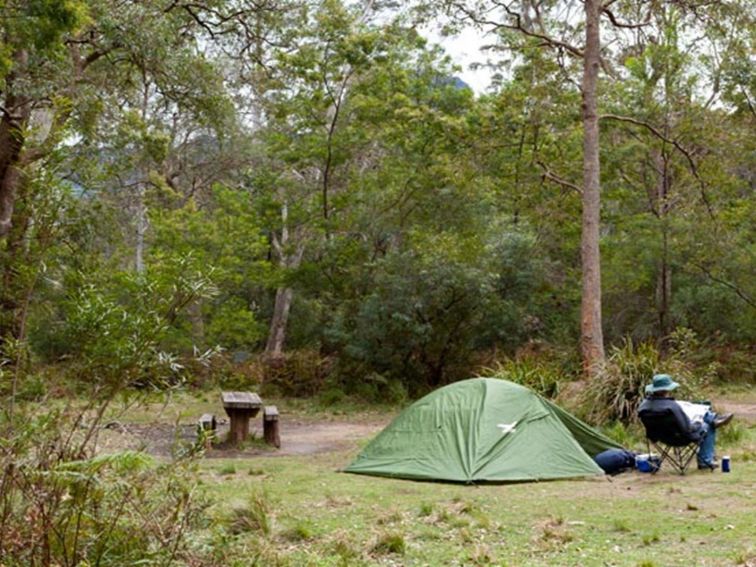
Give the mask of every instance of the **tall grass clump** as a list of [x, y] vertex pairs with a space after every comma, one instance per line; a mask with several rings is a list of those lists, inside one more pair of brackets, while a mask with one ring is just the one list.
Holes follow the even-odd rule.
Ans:
[[376, 554], [394, 554], [403, 555], [406, 550], [406, 542], [403, 535], [399, 532], [383, 533], [372, 548], [372, 552]]
[[584, 390], [584, 399], [588, 418], [595, 423], [604, 423], [615, 421], [627, 424], [634, 420], [638, 407], [644, 396], [644, 386], [650, 382], [651, 378], [662, 366], [659, 352], [653, 344], [646, 342], [635, 345], [631, 339], [627, 338], [622, 346], [612, 348], [605, 364]]
[[233, 511], [229, 523], [229, 528], [232, 534], [253, 533], [258, 533], [267, 537], [271, 532], [272, 528], [272, 522], [270, 506], [267, 498], [265, 494], [261, 492], [253, 492], [249, 498], [245, 506], [236, 508]]
[[670, 336], [670, 352], [663, 358], [657, 347], [651, 342], [643, 342], [636, 344], [628, 337], [622, 345], [613, 347], [604, 365], [583, 391], [583, 406], [586, 417], [594, 423], [620, 422], [626, 425], [636, 421], [637, 409], [645, 395], [645, 387], [656, 373], [670, 374], [681, 386], [674, 394], [680, 399], [699, 400], [703, 388], [710, 380], [715, 369], [711, 367], [696, 368], [691, 358], [697, 344], [694, 332], [681, 328]]
[[723, 428], [717, 429], [717, 441], [723, 446], [736, 446], [743, 442], [747, 434], [746, 428], [740, 423], [734, 422]]

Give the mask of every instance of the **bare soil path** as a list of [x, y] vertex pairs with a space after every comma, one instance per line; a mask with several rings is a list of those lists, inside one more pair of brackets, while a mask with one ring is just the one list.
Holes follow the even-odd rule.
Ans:
[[730, 412], [734, 413], [736, 419], [749, 423], [756, 423], [756, 403], [747, 403], [724, 400], [717, 403], [717, 408], [722, 412]]
[[[251, 424], [251, 432], [255, 439], [243, 448], [215, 447], [206, 452], [206, 458], [227, 458], [257, 456], [290, 456], [305, 455], [342, 450], [357, 446], [359, 441], [373, 436], [386, 426], [390, 419], [375, 419], [367, 421], [302, 419], [292, 419], [288, 420], [284, 417], [280, 424], [281, 448], [277, 449], [265, 446], [260, 440], [262, 433], [259, 423]], [[192, 444], [197, 441], [197, 430], [195, 424], [170, 424], [162, 423], [142, 424], [112, 423], [101, 432], [99, 443], [100, 450], [107, 452], [128, 449], [143, 450], [155, 456], [169, 456], [178, 448]], [[228, 424], [223, 420], [218, 429], [218, 437], [223, 438], [228, 431]]]

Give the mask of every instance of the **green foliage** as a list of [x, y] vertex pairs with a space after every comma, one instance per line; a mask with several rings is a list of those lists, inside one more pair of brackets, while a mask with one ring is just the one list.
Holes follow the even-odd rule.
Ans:
[[[0, 239], [0, 340], [7, 355], [18, 341], [24, 356], [6, 356], [2, 388], [19, 400], [38, 400], [53, 389], [37, 366], [58, 365], [79, 384], [97, 384], [102, 395], [112, 385], [168, 387], [185, 380], [194, 385], [262, 386], [270, 393], [320, 397], [323, 404], [338, 404], [346, 396], [399, 404], [430, 389], [471, 375], [500, 355], [495, 373], [554, 397], [564, 377], [578, 373], [570, 356], [522, 355], [530, 344], [553, 344], [559, 351], [577, 351], [580, 255], [581, 130], [579, 112], [578, 61], [556, 59], [536, 41], [515, 33], [493, 33], [492, 64], [502, 66], [487, 94], [478, 95], [458, 82], [452, 60], [425, 40], [407, 15], [388, 21], [383, 3], [362, 10], [338, 0], [318, 4], [199, 1], [192, 5], [94, 0], [0, 1], [0, 106], [21, 122], [0, 133], [22, 144], [17, 157], [0, 167], [22, 173], [13, 193], [12, 231]], [[678, 6], [651, 6], [648, 25], [656, 41], [640, 44], [607, 28], [605, 58], [625, 79], [601, 81], [601, 111], [631, 120], [602, 119], [602, 273], [604, 329], [611, 354], [601, 381], [588, 387], [605, 405], [594, 418], [628, 421], [653, 370], [672, 372], [694, 393], [710, 380], [753, 382], [754, 300], [751, 176], [754, 73], [747, 67], [753, 17], [742, 2], [702, 6], [695, 14]], [[275, 313], [282, 313], [286, 355], [273, 363], [262, 355]], [[544, 8], [539, 25], [561, 37], [579, 36], [579, 22], [555, 18], [557, 3]], [[287, 289], [294, 297], [287, 309], [276, 309], [276, 291]], [[237, 365], [239, 353], [252, 359]]]
[[525, 386], [548, 398], [556, 398], [560, 391], [560, 384], [566, 380], [561, 368], [548, 360], [531, 357], [525, 357], [517, 359], [507, 359], [503, 361], [499, 361], [493, 369], [486, 369], [485, 374], [517, 383]]
[[[188, 536], [202, 525], [205, 504], [198, 487], [191, 458], [173, 462], [157, 463], [145, 454], [132, 451], [85, 457], [81, 450], [87, 447], [87, 437], [80, 429], [81, 415], [54, 411], [43, 415], [29, 414], [24, 416], [24, 427], [21, 431], [5, 420], [0, 421], [4, 440], [1, 464], [5, 472], [0, 499], [5, 512], [0, 520], [0, 528], [6, 536], [0, 540], [0, 553], [7, 565], [37, 564], [49, 560], [61, 564], [92, 564], [115, 565], [143, 561], [171, 563], [184, 555]], [[47, 447], [48, 451], [38, 452], [39, 445]]]
[[220, 470], [219, 468], [218, 474], [223, 476], [232, 475], [236, 474], [237, 471], [235, 465], [231, 464], [226, 464], [228, 465], [224, 465]]
[[336, 385], [327, 385], [318, 396], [319, 403], [326, 407], [332, 406], [341, 403], [346, 397], [346, 395], [340, 387]]
[[631, 425], [627, 425], [620, 421], [616, 421], [605, 425], [600, 429], [606, 436], [615, 441], [623, 447], [635, 447], [641, 445], [645, 437], [638, 428]]
[[172, 254], [179, 252], [190, 254], [199, 265], [213, 268], [213, 280], [216, 290], [212, 301], [204, 301], [196, 309], [194, 318], [203, 321], [202, 328], [198, 329], [195, 320], [185, 320], [182, 326], [173, 333], [172, 340], [180, 347], [186, 349], [192, 345], [219, 345], [228, 350], [254, 348], [265, 335], [266, 327], [259, 320], [255, 303], [259, 289], [271, 277], [269, 264], [262, 256], [264, 245], [259, 220], [255, 215], [250, 195], [221, 186], [215, 186], [213, 205], [207, 209], [198, 209], [193, 200], [181, 208], [167, 211], [163, 210], [153, 215], [157, 250]]
[[47, 377], [41, 372], [23, 373], [20, 381], [17, 385], [16, 398], [17, 402], [38, 401], [43, 401], [47, 396], [48, 390]]
[[285, 538], [293, 542], [301, 542], [310, 540], [314, 538], [315, 532], [312, 523], [305, 521], [300, 521], [293, 527], [284, 533]]
[[726, 427], [718, 428], [717, 431], [717, 442], [720, 446], [727, 447], [734, 447], [739, 445], [747, 438], [747, 431], [746, 426], [736, 420], [736, 421], [729, 423]]
[[70, 371], [79, 380], [102, 389], [105, 396], [126, 385], [167, 385], [178, 381], [183, 367], [174, 356], [159, 350], [169, 328], [185, 308], [197, 299], [212, 296], [214, 289], [202, 266], [198, 266], [191, 256], [167, 259], [143, 275], [122, 272], [85, 274], [80, 272], [71, 275], [70, 291], [61, 303], [61, 320], [44, 329], [44, 342], [62, 346], [66, 350], [54, 354], [71, 358]]
[[78, 0], [28, 0], [21, 2], [14, 0], [6, 0], [0, 6], [4, 14], [2, 22], [3, 37], [0, 41], [0, 81], [14, 68], [13, 58], [18, 49], [34, 49], [42, 55], [55, 56], [57, 51], [62, 51], [64, 47], [61, 37], [65, 34], [75, 32], [88, 21], [88, 11], [86, 2]]
[[[205, 274], [185, 258], [167, 258], [160, 266], [142, 275], [97, 270], [73, 271], [67, 275], [60, 312], [48, 320], [46, 331], [52, 338], [41, 344], [65, 345], [67, 381], [69, 396], [72, 384], [82, 392], [84, 404], [58, 404], [54, 383], [39, 385], [44, 372], [29, 372], [25, 341], [3, 341], [2, 348], [13, 364], [13, 387], [3, 394], [3, 411], [0, 415], [0, 468], [5, 471], [0, 492], [0, 506], [5, 511], [0, 520], [0, 530], [9, 537], [0, 539], [0, 554], [11, 566], [51, 562], [62, 564], [131, 564], [143, 561], [168, 563], [179, 561], [186, 550], [186, 537], [202, 524], [204, 507], [193, 466], [194, 451], [184, 451], [171, 462], [157, 462], [140, 452], [96, 453], [96, 441], [111, 402], [135, 385], [165, 386], [178, 380], [182, 367], [175, 358], [158, 348], [168, 326], [190, 302], [213, 290]], [[36, 404], [20, 403], [33, 392]]]
[[[491, 235], [493, 242], [488, 244], [473, 236], [466, 238], [446, 233], [431, 239], [427, 234], [416, 234], [417, 244], [407, 251], [388, 254], [374, 264], [372, 285], [365, 296], [341, 307], [338, 317], [327, 331], [327, 338], [349, 359], [369, 370], [363, 373], [363, 383], [400, 380], [410, 391], [420, 385], [435, 386], [469, 376], [473, 352], [502, 340], [513, 340], [516, 335], [526, 333], [515, 303], [534, 282], [526, 275], [533, 269], [520, 251], [521, 241], [515, 234], [502, 237]], [[524, 261], [509, 264], [508, 253]]]
[[429, 503], [426, 502], [421, 504], [418, 514], [419, 517], [426, 517], [431, 516], [434, 510], [434, 508], [433, 504]]

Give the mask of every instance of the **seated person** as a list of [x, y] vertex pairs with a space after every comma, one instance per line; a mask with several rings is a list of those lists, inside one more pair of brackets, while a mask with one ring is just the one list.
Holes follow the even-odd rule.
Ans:
[[640, 405], [638, 412], [671, 410], [682, 430], [691, 431], [701, 431], [702, 437], [699, 445], [697, 457], [698, 469], [713, 469], [717, 467], [714, 451], [716, 438], [716, 429], [729, 423], [733, 419], [733, 414], [726, 414], [721, 416], [712, 411], [709, 405], [675, 400], [671, 393], [680, 386], [669, 375], [663, 374], [658, 374], [653, 377], [652, 383], [646, 386], [645, 390], [647, 397]]

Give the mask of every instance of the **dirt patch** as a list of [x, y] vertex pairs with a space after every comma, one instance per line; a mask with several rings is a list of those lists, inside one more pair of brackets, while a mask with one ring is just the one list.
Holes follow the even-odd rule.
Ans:
[[735, 418], [750, 423], [756, 423], [756, 403], [731, 402], [733, 401], [722, 400], [718, 402], [716, 406], [720, 413], [726, 413], [731, 412], [735, 414]]
[[[227, 458], [257, 456], [287, 456], [306, 455], [343, 450], [355, 447], [360, 440], [373, 436], [388, 424], [387, 420], [364, 422], [304, 420], [282, 420], [280, 424], [281, 449], [265, 446], [260, 439], [262, 435], [261, 427], [252, 425], [250, 432], [253, 439], [246, 447], [227, 449], [213, 448], [207, 451], [206, 458]], [[197, 429], [195, 424], [167, 424], [163, 423], [143, 424], [111, 423], [101, 431], [98, 442], [98, 448], [104, 452], [109, 452], [130, 449], [143, 451], [156, 456], [167, 457], [183, 447], [192, 446], [197, 440]], [[228, 423], [222, 422], [218, 428], [218, 435], [222, 440], [228, 432]]]

